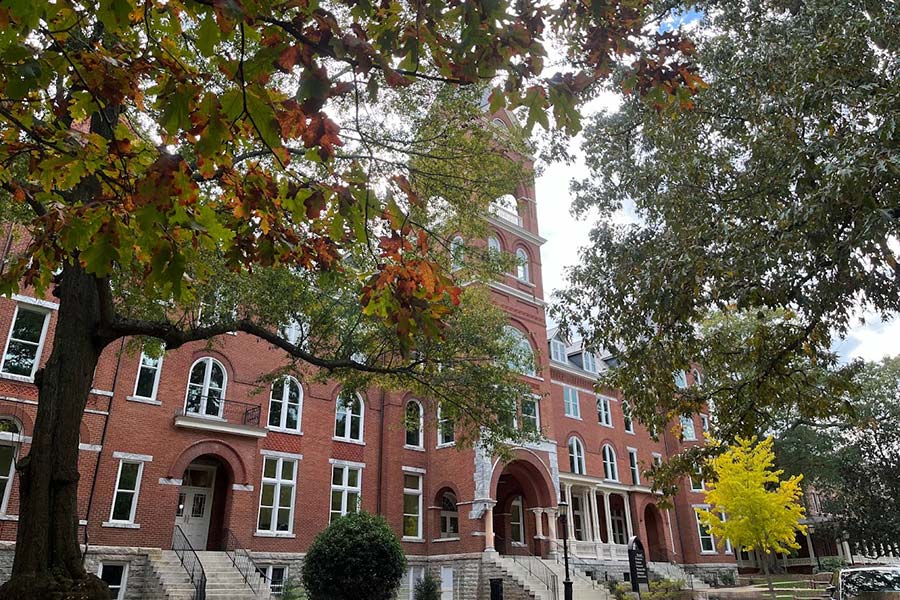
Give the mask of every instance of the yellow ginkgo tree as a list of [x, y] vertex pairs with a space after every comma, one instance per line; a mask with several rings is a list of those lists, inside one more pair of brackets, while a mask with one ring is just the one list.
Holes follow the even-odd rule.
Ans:
[[762, 558], [763, 569], [768, 579], [770, 595], [775, 598], [768, 558], [775, 553], [786, 553], [800, 547], [796, 540], [796, 532], [805, 533], [807, 527], [799, 522], [806, 515], [802, 502], [801, 474], [785, 480], [781, 479], [783, 471], [774, 469], [773, 438], [769, 437], [761, 441], [756, 438], [738, 438], [734, 443], [711, 460], [710, 466], [715, 479], [708, 483], [705, 495], [708, 509], [696, 509], [701, 522], [722, 545], [728, 539], [735, 547], [756, 551]]

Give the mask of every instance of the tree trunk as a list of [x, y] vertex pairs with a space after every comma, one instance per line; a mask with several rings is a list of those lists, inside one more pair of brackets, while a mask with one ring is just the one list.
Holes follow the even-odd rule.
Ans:
[[765, 576], [767, 581], [769, 593], [772, 600], [776, 600], [776, 593], [773, 582], [773, 576], [772, 572], [770, 568], [770, 554], [763, 554], [763, 568]]
[[39, 398], [30, 452], [16, 464], [20, 483], [20, 505], [16, 549], [11, 579], [0, 588], [0, 600], [30, 598], [88, 600], [110, 598], [107, 586], [95, 576], [85, 572], [78, 541], [78, 515], [77, 510], [79, 433], [82, 417], [99, 357], [105, 345], [97, 336], [100, 313], [97, 279], [76, 265], [66, 263], [56, 293], [59, 300], [58, 316], [51, 355], [44, 369], [36, 374]]

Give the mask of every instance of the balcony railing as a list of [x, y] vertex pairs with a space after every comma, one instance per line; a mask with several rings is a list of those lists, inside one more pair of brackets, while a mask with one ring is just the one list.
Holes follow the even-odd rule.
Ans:
[[225, 399], [214, 396], [202, 396], [196, 395], [189, 397], [184, 409], [179, 409], [175, 416], [175, 425], [188, 428], [215, 430], [256, 437], [265, 437], [265, 430], [261, 425], [261, 405]]
[[498, 218], [502, 220], [513, 224], [520, 227], [523, 226], [522, 218], [518, 213], [510, 209], [495, 205], [491, 206], [491, 212]]

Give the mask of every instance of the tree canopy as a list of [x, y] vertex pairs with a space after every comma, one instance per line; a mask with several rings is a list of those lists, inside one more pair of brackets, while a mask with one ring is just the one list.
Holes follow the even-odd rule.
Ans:
[[[574, 185], [576, 214], [600, 213], [579, 261], [568, 273], [569, 288], [560, 295], [556, 313], [564, 328], [582, 333], [588, 345], [614, 353], [618, 367], [608, 373], [604, 384], [622, 390], [639, 420], [660, 430], [678, 416], [714, 403], [723, 440], [761, 432], [784, 412], [820, 416], [838, 408], [856, 367], [839, 364], [830, 349], [865, 310], [889, 317], [900, 309], [900, 268], [898, 264], [900, 221], [900, 50], [896, 4], [861, 0], [738, 1], [712, 0], [696, 3], [703, 18], [694, 26], [699, 74], [710, 85], [692, 97], [692, 109], [671, 116], [627, 96], [620, 110], [599, 115], [587, 127], [584, 144], [589, 175]], [[704, 385], [679, 390], [672, 375], [697, 364], [704, 373]], [[807, 378], [808, 367], [814, 367], [820, 376]], [[633, 218], [623, 225], [621, 211]]]

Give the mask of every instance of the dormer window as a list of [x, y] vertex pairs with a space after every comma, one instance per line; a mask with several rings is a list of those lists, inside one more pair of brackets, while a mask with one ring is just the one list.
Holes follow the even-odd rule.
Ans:
[[583, 356], [583, 368], [584, 370], [592, 373], [596, 373], [597, 371], [596, 359], [593, 353], [588, 351], [584, 351]]
[[550, 344], [551, 359], [555, 361], [564, 363], [567, 362], [567, 358], [566, 347], [564, 343], [556, 339], [551, 339]]

